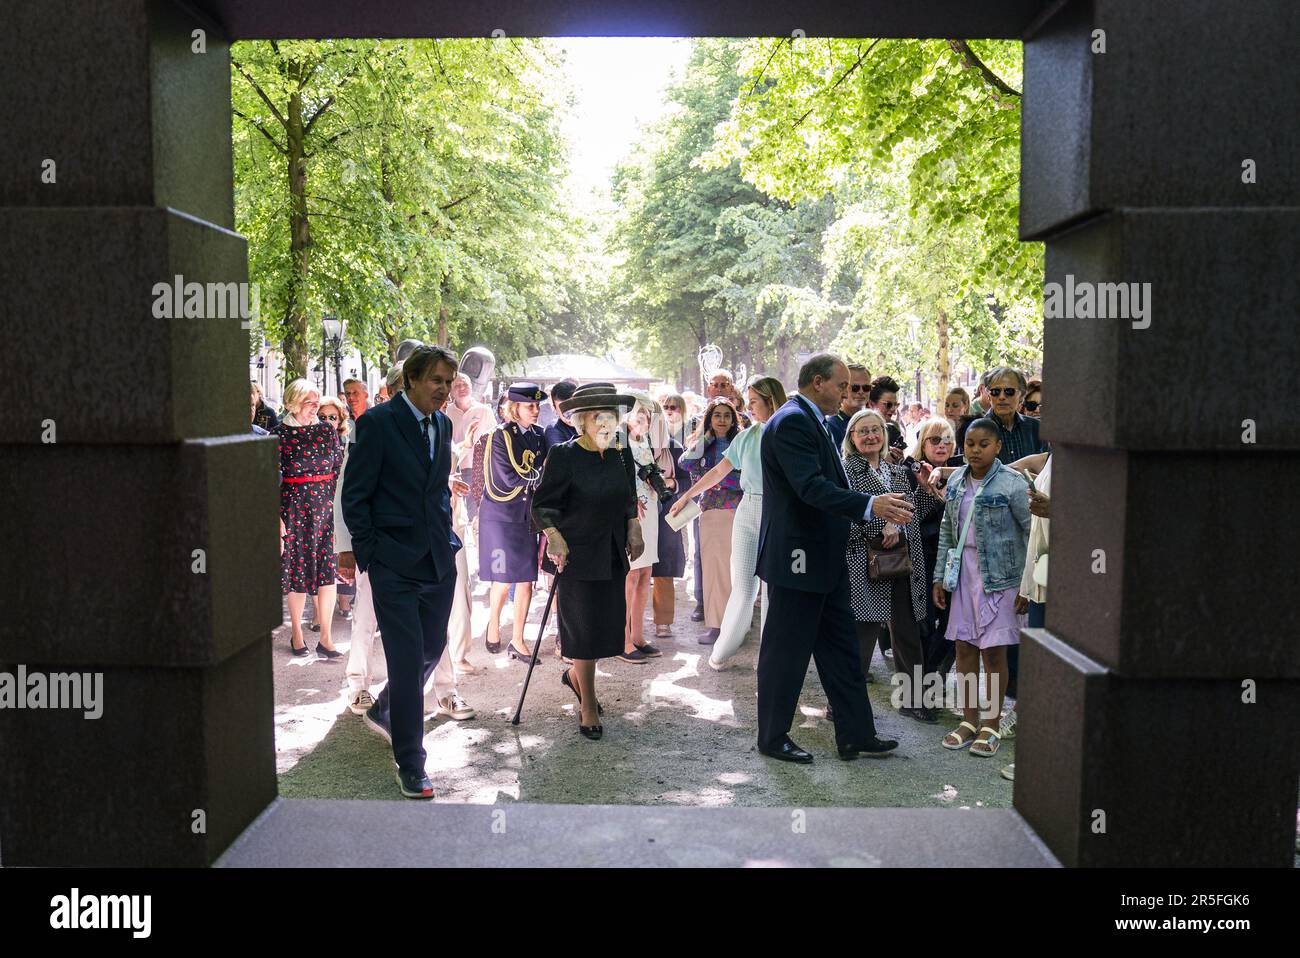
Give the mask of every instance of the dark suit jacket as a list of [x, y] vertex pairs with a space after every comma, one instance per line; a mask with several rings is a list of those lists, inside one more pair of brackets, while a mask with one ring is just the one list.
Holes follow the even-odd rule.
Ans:
[[341, 500], [344, 518], [350, 532], [358, 567], [364, 572], [374, 560], [399, 573], [416, 577], [430, 555], [439, 581], [455, 576], [455, 552], [462, 546], [452, 529], [448, 480], [451, 463], [452, 422], [443, 412], [435, 413], [441, 440], [432, 462], [418, 422], [399, 392], [389, 401], [371, 409], [356, 421], [356, 438], [348, 459]]
[[840, 457], [813, 411], [793, 397], [768, 420], [761, 439], [763, 498], [756, 574], [768, 583], [810, 592], [829, 593], [837, 587], [845, 566], [845, 550], [851, 521], [862, 519], [871, 497], [850, 490]]

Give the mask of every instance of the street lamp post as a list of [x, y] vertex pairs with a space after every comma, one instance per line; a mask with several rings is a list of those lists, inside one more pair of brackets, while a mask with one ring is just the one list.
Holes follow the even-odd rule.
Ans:
[[328, 342], [333, 354], [336, 392], [341, 389], [341, 375], [340, 371], [341, 355], [341, 347], [347, 323], [334, 317], [323, 317], [324, 340]]

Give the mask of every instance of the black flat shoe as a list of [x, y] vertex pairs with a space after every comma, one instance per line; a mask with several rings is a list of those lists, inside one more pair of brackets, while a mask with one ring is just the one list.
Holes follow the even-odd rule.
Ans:
[[486, 651], [493, 655], [501, 653], [502, 647], [500, 641], [493, 643], [488, 641], [485, 636], [484, 643]]
[[648, 643], [636, 647], [639, 652], [643, 655], [650, 658], [658, 657], [662, 657], [662, 652], [652, 644]]
[[[570, 679], [569, 670], [567, 669], [561, 673], [561, 683], [570, 689], [574, 693], [578, 700], [579, 706], [581, 706], [582, 699], [580, 694]], [[598, 701], [598, 714], [603, 716], [603, 707]]]
[[900, 714], [917, 721], [928, 723], [932, 723], [937, 721], [937, 715], [930, 709], [919, 707], [901, 707], [899, 710]]
[[[524, 653], [519, 652], [511, 643], [507, 649], [509, 658], [528, 664], [532, 661], [532, 655], [531, 651]], [[539, 657], [539, 665], [541, 661]]]
[[813, 755], [799, 747], [786, 736], [777, 747], [771, 749], [759, 747], [760, 754], [779, 760], [803, 764], [812, 763], [814, 759]]
[[316, 653], [319, 658], [327, 660], [332, 660], [342, 658], [343, 654], [336, 649], [332, 650], [326, 649], [321, 645], [317, 644], [316, 649]]
[[843, 760], [848, 761], [856, 759], [859, 754], [863, 754], [876, 757], [882, 756], [897, 748], [899, 743], [895, 740], [885, 740], [875, 737], [868, 743], [860, 745], [847, 745], [838, 748], [839, 757]]
[[582, 735], [591, 740], [599, 740], [603, 734], [603, 725], [587, 726], [580, 724], [579, 728]]
[[293, 646], [291, 640], [291, 654], [296, 657], [304, 657], [310, 654], [310, 649], [305, 644], [300, 648]]

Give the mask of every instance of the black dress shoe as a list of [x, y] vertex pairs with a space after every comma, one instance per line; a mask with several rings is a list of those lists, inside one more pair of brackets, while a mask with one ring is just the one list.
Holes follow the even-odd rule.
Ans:
[[[561, 683], [570, 689], [574, 693], [578, 700], [580, 706], [582, 701], [581, 696], [577, 689], [572, 682], [568, 668], [561, 675]], [[603, 707], [598, 701], [598, 714], [603, 715]]]
[[423, 799], [427, 800], [433, 798], [433, 787], [430, 779], [422, 773], [404, 773], [399, 769], [396, 773], [397, 782], [403, 796], [412, 799]]
[[293, 647], [291, 638], [291, 653], [296, 657], [304, 657], [310, 655], [310, 648], [305, 644], [301, 647]]
[[488, 641], [485, 635], [484, 643], [486, 651], [493, 655], [501, 653], [501, 643], [499, 640], [495, 643]]
[[799, 747], [786, 736], [775, 748], [759, 748], [760, 754], [780, 760], [804, 764], [812, 763], [814, 759], [813, 755]]
[[599, 740], [603, 734], [603, 725], [587, 726], [580, 724], [579, 728], [582, 735], [591, 740]]
[[844, 761], [854, 760], [860, 753], [872, 756], [882, 756], [895, 749], [899, 743], [895, 740], [885, 740], [875, 737], [870, 742], [860, 745], [846, 745], [838, 748], [839, 757]]
[[532, 661], [532, 655], [531, 651], [524, 653], [519, 652], [511, 643], [507, 650], [509, 658], [528, 664]]
[[704, 620], [704, 609], [702, 605], [701, 606], [697, 606], [690, 616], [691, 621], [700, 622]]
[[342, 658], [344, 654], [335, 649], [325, 649], [319, 642], [316, 647], [316, 653], [319, 659], [330, 660]]

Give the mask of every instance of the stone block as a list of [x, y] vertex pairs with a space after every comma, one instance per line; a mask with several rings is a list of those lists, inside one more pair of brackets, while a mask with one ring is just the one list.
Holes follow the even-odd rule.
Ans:
[[1048, 317], [1044, 320], [1046, 412], [1042, 423], [1044, 436], [1052, 441], [1134, 450], [1211, 451], [1238, 456], [1257, 451], [1300, 450], [1300, 408], [1294, 400], [1296, 370], [1300, 368], [1300, 269], [1300, 210], [1149, 211], [1128, 209], [1090, 221], [1047, 242], [1046, 282], [1060, 286], [1062, 303], [1082, 304], [1082, 285], [1106, 296], [1108, 313], [1124, 309], [1119, 291], [1099, 290], [1099, 284], [1135, 284], [1148, 311], [1143, 319], [1130, 297], [1127, 318]]
[[[5, 866], [101, 867], [106, 866], [198, 867], [210, 864], [276, 796], [273, 730], [273, 692], [264, 639], [211, 668], [103, 668], [101, 717], [92, 720], [75, 710], [0, 710], [0, 768], [5, 769], [5, 788], [0, 794], [0, 845]], [[62, 671], [57, 665], [28, 663], [27, 670]], [[197, 831], [200, 811], [204, 831]]]
[[392, 37], [488, 37], [498, 28], [510, 36], [760, 36], [789, 37], [796, 28], [810, 37], [948, 37], [1019, 38], [1043, 8], [1042, 0], [928, 0], [923, 5], [912, 0], [878, 0], [869, 4], [846, 4], [838, 0], [806, 0], [795, 9], [783, 0], [739, 0], [704, 4], [693, 0], [663, 0], [652, 5], [628, 0], [481, 0], [472, 4], [431, 4], [424, 0], [387, 0], [382, 4], [359, 6], [347, 0], [299, 0], [270, 4], [254, 0], [205, 0], [201, 5], [224, 25], [234, 39]]
[[[1284, 612], [1281, 599], [1292, 587], [1295, 565], [1293, 537], [1269, 531], [1300, 528], [1300, 504], [1271, 492], [1300, 482], [1300, 455], [1150, 454], [1061, 445], [1054, 452], [1052, 488], [1053, 511], [1047, 628], [1089, 657], [1127, 676], [1181, 678], [1300, 678], [1300, 625]], [[1258, 526], [1241, 526], [1257, 509], [1265, 511]]]
[[[13, 5], [0, 40], [0, 81], [11, 107], [2, 124], [6, 134], [0, 138], [0, 206], [147, 206], [172, 207], [231, 230], [234, 226], [229, 47], [218, 25], [177, 4], [158, 0], [131, 0], [103, 5], [55, 1]], [[206, 53], [196, 53], [192, 48], [192, 30], [205, 29]], [[44, 160], [55, 161], [55, 183], [42, 182]], [[40, 109], [21, 109], [27, 103], [40, 103]]]
[[1296, 794], [1300, 783], [1300, 760], [1293, 732], [1300, 715], [1300, 680], [1259, 681], [1253, 703], [1246, 703], [1238, 680], [1139, 679], [1122, 676], [1081, 654], [1044, 629], [1022, 630], [1020, 720], [1017, 726], [1015, 808], [1066, 866], [1218, 867], [1293, 866]]
[[[5, 583], [6, 601], [22, 612], [0, 619], [0, 654], [9, 661], [76, 664], [176, 666], [216, 664], [255, 642], [282, 622], [279, 584], [277, 454], [276, 439], [246, 435], [164, 446], [81, 446], [69, 444], [9, 446], [0, 453], [0, 487], [5, 501], [23, 504], [9, 516], [9, 536], [23, 547], [0, 551], [0, 580]], [[195, 573], [195, 549], [203, 549], [206, 573]]]
[[9, 361], [24, 377], [0, 377], [0, 399], [8, 413], [0, 422], [0, 443], [42, 443], [47, 421], [54, 421], [58, 443], [171, 443], [195, 437], [244, 433], [249, 430], [248, 375], [249, 333], [223, 300], [227, 318], [155, 318], [155, 283], [172, 284], [180, 274], [184, 283], [248, 283], [247, 244], [241, 236], [168, 209], [132, 208], [103, 210], [11, 207], [0, 211], [0, 262], [5, 263], [6, 281], [0, 288], [0, 322], [5, 330]]
[[[1173, 4], [1152, 0], [1095, 0], [1065, 4], [1025, 41], [1022, 136], [1021, 237], [1040, 238], [1083, 217], [1119, 207], [1255, 207], [1296, 205], [1300, 200], [1300, 169], [1292, 160], [1300, 150], [1300, 66], [1300, 5], [1259, 3], [1226, 4], [1218, 0], [1187, 0]], [[1092, 53], [1094, 29], [1105, 30], [1105, 53]], [[1243, 183], [1243, 161], [1255, 161], [1255, 183]]]

